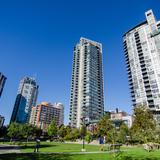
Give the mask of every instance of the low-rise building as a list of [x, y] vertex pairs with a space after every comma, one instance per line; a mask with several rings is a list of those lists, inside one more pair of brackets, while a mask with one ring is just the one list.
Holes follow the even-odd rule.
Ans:
[[34, 107], [32, 107], [32, 109], [30, 119], [30, 124], [34, 125], [40, 128], [45, 132], [50, 124], [53, 120], [55, 121], [57, 126], [59, 126], [63, 124], [64, 122], [64, 108], [62, 104], [61, 103], [57, 103], [53, 104], [46, 102], [42, 102], [42, 103]]
[[125, 123], [130, 129], [132, 125], [132, 116], [128, 114], [128, 113], [124, 111], [120, 111], [117, 109], [114, 111], [110, 111], [110, 117], [111, 121], [115, 124], [115, 127], [119, 127], [122, 123]]

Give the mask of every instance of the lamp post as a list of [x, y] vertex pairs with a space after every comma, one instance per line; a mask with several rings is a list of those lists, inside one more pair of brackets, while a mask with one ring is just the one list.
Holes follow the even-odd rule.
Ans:
[[85, 128], [86, 130], [85, 123], [85, 117], [83, 117], [81, 118], [82, 124], [81, 122], [82, 128], [81, 127], [82, 140], [82, 147], [81, 151], [83, 152], [87, 151], [85, 149], [85, 139], [84, 141], [85, 135]]
[[85, 146], [85, 140], [86, 128], [89, 124], [90, 123], [86, 123], [86, 118], [84, 117], [81, 118], [82, 124], [81, 122], [82, 128], [80, 129], [82, 129], [81, 133], [82, 131], [81, 135], [82, 133], [82, 142], [83, 140], [82, 145], [82, 150], [80, 151], [85, 152], [86, 151]]

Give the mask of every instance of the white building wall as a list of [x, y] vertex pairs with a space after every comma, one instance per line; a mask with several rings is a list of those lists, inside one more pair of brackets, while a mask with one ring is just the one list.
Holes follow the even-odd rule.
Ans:
[[155, 114], [160, 114], [160, 49], [160, 45], [159, 47], [160, 41], [160, 27], [158, 26], [159, 22], [156, 21], [152, 11], [150, 10], [145, 13], [146, 15], [146, 21], [127, 32], [123, 37], [125, 54], [128, 72], [131, 91], [132, 100], [134, 106], [139, 105], [145, 105], [149, 107], [153, 112]]

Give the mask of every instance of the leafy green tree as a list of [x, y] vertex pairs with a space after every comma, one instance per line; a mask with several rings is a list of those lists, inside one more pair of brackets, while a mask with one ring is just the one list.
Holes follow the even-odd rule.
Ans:
[[78, 140], [76, 139], [80, 138], [80, 133], [79, 129], [75, 128], [73, 128], [71, 133], [72, 135], [72, 139], [74, 140]]
[[43, 133], [42, 129], [35, 127], [33, 127], [33, 133], [34, 137], [35, 137], [39, 138], [42, 134]]
[[118, 133], [116, 128], [114, 127], [112, 128], [109, 129], [111, 130], [108, 130], [106, 138], [106, 141], [113, 144], [117, 142], [118, 142]]
[[69, 126], [66, 126], [66, 134], [69, 134], [72, 130], [71, 126], [67, 125]]
[[7, 135], [11, 138], [11, 142], [13, 138], [18, 138], [22, 135], [21, 131], [22, 131], [20, 128], [20, 124], [16, 123], [12, 123], [8, 126], [7, 133], [8, 131]]
[[61, 125], [58, 130], [58, 136], [63, 139], [66, 135], [67, 134], [67, 130], [65, 126], [63, 125]]
[[67, 127], [68, 130], [66, 136], [64, 138], [65, 140], [76, 141], [79, 137], [80, 139], [80, 133], [79, 129], [75, 128], [73, 128]]
[[30, 137], [34, 136], [35, 129], [32, 125], [28, 124], [26, 124], [22, 125], [22, 127], [23, 137], [26, 138], [27, 143], [29, 138]]
[[97, 130], [98, 137], [99, 135], [103, 136], [107, 136], [111, 130], [113, 130], [114, 127], [113, 127], [112, 123], [109, 118], [108, 114], [106, 114], [105, 116], [104, 114], [104, 118], [103, 116], [98, 123]]
[[134, 112], [134, 119], [133, 124], [131, 130], [131, 136], [133, 141], [136, 141], [142, 143], [146, 143], [150, 141], [153, 141], [154, 137], [154, 132], [156, 128], [156, 123], [153, 117], [153, 115], [147, 107], [143, 106], [138, 106], [140, 107], [135, 107]]
[[57, 126], [55, 122], [56, 121], [52, 121], [48, 128], [48, 135], [51, 137], [53, 137], [57, 136], [57, 130], [58, 132], [57, 127]]
[[88, 143], [89, 144], [92, 140], [92, 133], [88, 131], [87, 132], [87, 133], [85, 137], [85, 139]]
[[160, 126], [157, 126], [155, 132], [153, 133], [154, 135], [154, 140], [156, 143], [160, 143]]
[[118, 136], [118, 142], [125, 144], [127, 141], [127, 136], [129, 136], [129, 130], [128, 126], [124, 123], [122, 123], [119, 129]]

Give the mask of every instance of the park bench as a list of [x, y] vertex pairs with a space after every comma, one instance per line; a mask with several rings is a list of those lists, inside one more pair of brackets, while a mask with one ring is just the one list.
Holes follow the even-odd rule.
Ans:
[[112, 150], [120, 151], [120, 146], [121, 148], [122, 144], [109, 144], [108, 147], [108, 151], [114, 151]]

